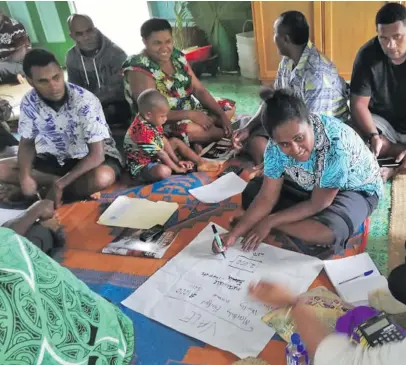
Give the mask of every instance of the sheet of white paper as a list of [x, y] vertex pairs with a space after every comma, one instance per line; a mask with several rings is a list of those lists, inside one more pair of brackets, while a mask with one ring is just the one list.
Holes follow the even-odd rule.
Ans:
[[229, 198], [237, 194], [242, 193], [247, 185], [247, 183], [233, 172], [231, 172], [217, 179], [213, 182], [207, 185], [197, 188], [189, 190], [189, 193], [199, 200], [204, 203], [217, 203]]
[[[368, 303], [368, 294], [372, 291], [387, 287], [387, 282], [386, 278], [380, 275], [379, 271], [369, 255], [366, 252], [358, 255], [336, 260], [328, 260], [324, 261], [325, 269], [328, 276], [343, 300], [355, 305], [364, 305]], [[374, 272], [368, 277], [361, 277], [345, 283], [339, 284], [371, 270]]]
[[339, 286], [337, 290], [342, 298], [349, 303], [360, 305], [368, 305], [368, 295], [369, 293], [379, 289], [388, 289], [388, 284], [387, 279], [383, 276], [373, 276], [369, 277], [364, 277], [345, 284]]
[[125, 196], [119, 196], [99, 218], [98, 223], [104, 225], [140, 229], [148, 229], [157, 224], [164, 225], [175, 211], [178, 209], [178, 204], [161, 201], [156, 202], [145, 199], [132, 198]]
[[[222, 255], [214, 255], [211, 251], [213, 236], [210, 223], [189, 245], [152, 276], [128, 298], [123, 301], [123, 305], [180, 332], [188, 335], [224, 350], [229, 351], [242, 358], [258, 355], [276, 332], [262, 321], [261, 317], [270, 311], [270, 307], [251, 300], [247, 295], [249, 283], [263, 279], [284, 284], [297, 294], [305, 292], [320, 272], [323, 266], [322, 260], [263, 244], [254, 252], [243, 252], [239, 243], [227, 250], [225, 259]], [[221, 233], [227, 232], [217, 225], [217, 230]]]
[[24, 210], [6, 209], [0, 208], [0, 226], [9, 220], [14, 219], [26, 211]]
[[346, 258], [335, 260], [328, 260], [324, 261], [325, 268], [326, 272], [334, 286], [336, 286], [340, 283], [355, 277], [364, 273], [368, 271], [373, 270], [372, 276], [381, 276], [376, 266], [372, 260], [368, 253], [363, 253], [358, 255], [352, 256]]

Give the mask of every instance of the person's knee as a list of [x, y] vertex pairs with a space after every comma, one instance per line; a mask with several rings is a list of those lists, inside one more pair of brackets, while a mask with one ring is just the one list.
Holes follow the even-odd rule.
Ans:
[[242, 206], [244, 210], [247, 210], [259, 192], [261, 188], [263, 180], [263, 177], [256, 177], [250, 181], [244, 190], [242, 194]]
[[388, 278], [388, 283], [389, 289], [391, 293], [394, 297], [396, 299], [401, 303], [406, 304], [406, 288], [405, 284], [406, 276], [406, 264], [403, 264], [394, 269], [390, 274]]
[[[263, 160], [263, 156], [268, 142], [268, 138], [261, 136], [253, 136], [255, 137], [250, 137], [248, 141], [247, 142], [247, 150], [250, 155], [255, 158]], [[255, 161], [256, 163], [260, 163], [259, 161]]]
[[116, 174], [113, 168], [109, 167], [111, 166], [102, 165], [97, 168], [95, 172], [94, 179], [94, 184], [96, 188], [96, 190], [101, 190], [110, 186], [116, 181]]
[[204, 140], [209, 141], [215, 141], [219, 140], [225, 136], [224, 131], [223, 129], [219, 128], [214, 125], [212, 125], [210, 129], [206, 130], [198, 124], [192, 122], [187, 124], [186, 130], [186, 134], [187, 134], [190, 141], [192, 142]]
[[179, 138], [175, 137], [170, 137], [168, 140], [174, 150], [175, 149], [181, 144], [181, 140]]
[[171, 169], [168, 166], [161, 164], [157, 165], [156, 165], [153, 172], [154, 180], [162, 180], [170, 177], [172, 173]]
[[186, 133], [188, 136], [189, 140], [193, 141], [202, 138], [200, 137], [206, 133], [207, 133], [201, 126], [195, 123], [191, 122], [187, 124], [186, 129]]
[[379, 157], [398, 157], [396, 156], [390, 156], [391, 154], [391, 150], [393, 150], [393, 148], [391, 148], [395, 145], [384, 136], [381, 136], [382, 146], [381, 151], [380, 149]]

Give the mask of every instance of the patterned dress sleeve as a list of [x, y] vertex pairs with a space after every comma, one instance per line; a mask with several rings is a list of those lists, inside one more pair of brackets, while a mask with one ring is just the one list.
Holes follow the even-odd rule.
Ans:
[[20, 114], [18, 126], [18, 133], [22, 138], [27, 139], [34, 139], [38, 136], [39, 132], [36, 123], [38, 116], [36, 109], [31, 96], [30, 98], [31, 93], [24, 97], [20, 105]]
[[283, 155], [283, 153], [279, 150], [278, 146], [271, 141], [269, 141], [266, 149], [264, 155], [264, 175], [272, 179], [278, 179], [282, 177], [284, 173], [286, 160]]
[[106, 140], [111, 138], [110, 131], [103, 112], [102, 106], [98, 98], [89, 92], [86, 91], [83, 99], [79, 107], [78, 114], [82, 127], [84, 131], [84, 136], [86, 143], [90, 144]]
[[157, 68], [155, 63], [142, 53], [139, 54], [130, 56], [124, 61], [122, 67], [124, 75], [127, 71], [138, 71], [152, 77], [154, 72]]

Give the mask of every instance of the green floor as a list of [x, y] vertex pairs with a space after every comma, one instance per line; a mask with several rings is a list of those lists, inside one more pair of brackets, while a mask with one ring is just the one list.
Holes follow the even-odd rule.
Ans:
[[[220, 75], [214, 78], [212, 77], [203, 77], [201, 80], [211, 93], [215, 96], [227, 98], [234, 100], [237, 104], [237, 114], [247, 114], [251, 115], [255, 113], [259, 104], [259, 98], [258, 94], [261, 87], [259, 82], [246, 79], [240, 76], [234, 75]], [[381, 200], [377, 209], [372, 216], [367, 250], [383, 275], [387, 275], [387, 270], [388, 252], [387, 248], [388, 244], [389, 219], [390, 215], [391, 199], [391, 183], [385, 185], [385, 198]]]

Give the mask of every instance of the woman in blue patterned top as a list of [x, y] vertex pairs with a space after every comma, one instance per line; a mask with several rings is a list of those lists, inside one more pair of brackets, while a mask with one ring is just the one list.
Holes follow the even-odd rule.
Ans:
[[[243, 248], [247, 250], [255, 249], [274, 228], [311, 245], [334, 246], [336, 252], [341, 250], [349, 238], [376, 207], [383, 190], [383, 185], [377, 161], [366, 145], [353, 129], [333, 117], [310, 114], [302, 101], [287, 90], [281, 89], [274, 91], [266, 88], [261, 94], [264, 104], [262, 115], [262, 123], [270, 137], [264, 156], [264, 180], [253, 179], [243, 193], [243, 206], [246, 212], [229, 234], [222, 238], [227, 246], [233, 245], [238, 237], [244, 236]], [[300, 190], [300, 197], [285, 192], [288, 181]], [[288, 196], [290, 201], [285, 201]]]

